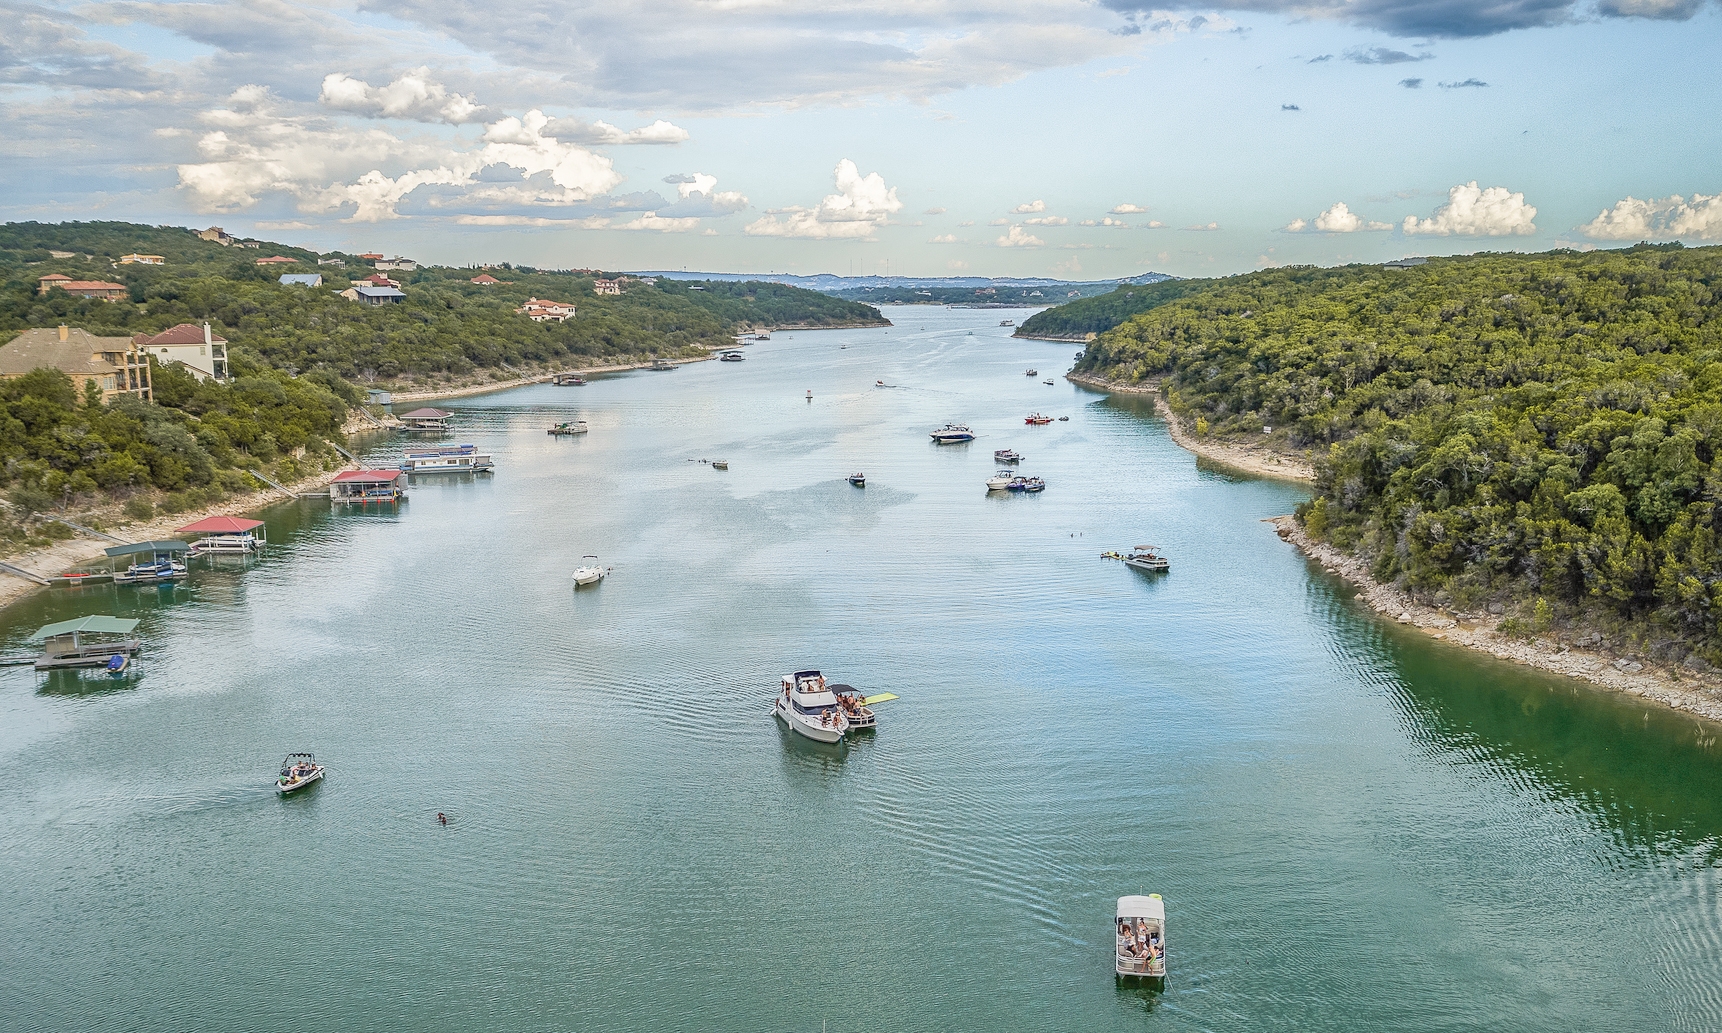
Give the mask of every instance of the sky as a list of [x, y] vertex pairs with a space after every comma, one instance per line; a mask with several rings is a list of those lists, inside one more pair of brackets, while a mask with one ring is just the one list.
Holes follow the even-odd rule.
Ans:
[[459, 266], [509, 261], [545, 267], [905, 275], [1039, 275], [1098, 280], [1150, 272], [1219, 276], [1279, 265], [1375, 262], [1413, 255], [1625, 246], [1641, 240], [1722, 243], [1722, 0], [1234, 0], [1234, 6], [1158, 10], [1130, 0], [834, 0], [515, 0], [500, 6], [452, 0], [237, 0], [218, 4], [164, 0], [0, 0], [0, 220], [111, 219], [207, 227], [323, 250], [372, 251]]

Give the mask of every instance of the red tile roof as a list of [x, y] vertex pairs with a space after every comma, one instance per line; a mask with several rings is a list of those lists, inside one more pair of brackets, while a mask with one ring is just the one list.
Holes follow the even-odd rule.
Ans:
[[273, 257], [263, 258], [256, 260], [256, 264], [260, 265], [271, 264], [297, 264], [299, 260], [282, 256], [271, 256]]
[[[138, 343], [146, 346], [195, 344], [201, 345], [205, 343], [203, 326], [187, 323], [182, 323], [151, 337], [146, 337]], [[224, 337], [211, 333], [211, 341], [215, 343], [226, 343]]]
[[263, 526], [263, 521], [238, 518], [230, 516], [215, 516], [178, 528], [176, 533], [242, 533]]
[[486, 285], [499, 283], [500, 281], [493, 277], [487, 274], [481, 274], [473, 278], [469, 281], [475, 284], [481, 284]]
[[397, 480], [404, 475], [399, 471], [375, 470], [361, 470], [343, 471], [335, 476], [334, 482], [355, 483], [389, 483]]

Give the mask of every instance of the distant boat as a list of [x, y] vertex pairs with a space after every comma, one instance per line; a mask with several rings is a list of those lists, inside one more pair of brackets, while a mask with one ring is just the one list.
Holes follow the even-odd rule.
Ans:
[[1005, 463], [1019, 463], [1024, 457], [1015, 451], [1007, 448], [994, 451], [994, 458], [996, 462]]
[[850, 484], [857, 487], [865, 487], [866, 479], [864, 473], [858, 472], [849, 476], [847, 479]]
[[1122, 557], [1124, 563], [1135, 569], [1151, 572], [1164, 572], [1169, 570], [1169, 561], [1158, 553], [1158, 547], [1151, 545], [1137, 545], [1130, 554]]
[[277, 792], [282, 795], [296, 791], [322, 779], [324, 775], [324, 767], [316, 763], [313, 754], [308, 752], [286, 754], [276, 785]]
[[1046, 485], [1043, 479], [1036, 477], [1024, 479], [1022, 490], [1028, 493], [1037, 493], [1045, 490]]
[[970, 441], [975, 438], [975, 434], [965, 425], [947, 423], [944, 427], [931, 433], [932, 439], [938, 444], [958, 443]]
[[806, 400], [810, 402], [813, 400], [813, 393], [811, 389], [807, 389], [806, 394]]
[[1000, 471], [995, 476], [987, 480], [986, 485], [989, 492], [1008, 489], [1015, 477], [1010, 471]]
[[1068, 415], [1058, 417], [1058, 420], [1062, 422], [1068, 422], [1070, 418]]
[[876, 387], [882, 387], [886, 386], [884, 380], [876, 380]]
[[419, 449], [405, 452], [399, 465], [400, 471], [408, 473], [457, 473], [490, 471], [495, 467], [491, 455], [478, 452], [476, 444], [463, 444], [430, 449]]
[[654, 359], [649, 368], [654, 371], [671, 371], [677, 368], [675, 363], [666, 359]]
[[1025, 376], [1033, 377], [1038, 375], [1037, 369], [1031, 368], [1025, 371]]
[[740, 351], [727, 351], [719, 354], [719, 360], [725, 362], [739, 362], [744, 361], [745, 357]]
[[1047, 385], [1055, 385], [1055, 381], [1051, 378], [1048, 378], [1043, 381]]
[[1025, 418], [1025, 423], [1032, 425], [1044, 425], [1053, 422], [1052, 418], [1038, 412], [1032, 414]]
[[550, 428], [547, 433], [553, 436], [568, 436], [588, 433], [588, 426], [585, 420], [574, 420], [559, 423]]
[[582, 559], [592, 562], [584, 564], [573, 572], [572, 579], [576, 587], [585, 587], [600, 582], [610, 571], [597, 563], [598, 557], [594, 555], [585, 555]]
[[1013, 320], [1006, 319], [1000, 321], [999, 326], [1004, 327], [1011, 327], [1015, 325]]
[[723, 459], [713, 459], [710, 464], [714, 469], [727, 471], [729, 467], [728, 461]]
[[767, 331], [760, 331], [754, 335], [753, 339], [759, 341], [769, 341], [771, 338], [771, 333], [768, 329]]

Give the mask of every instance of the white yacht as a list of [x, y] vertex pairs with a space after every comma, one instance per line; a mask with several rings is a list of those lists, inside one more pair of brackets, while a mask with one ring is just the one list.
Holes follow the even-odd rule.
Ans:
[[325, 768], [315, 762], [313, 754], [308, 752], [287, 754], [283, 762], [282, 768], [276, 784], [276, 789], [279, 794], [284, 795], [303, 788], [323, 778]]
[[937, 444], [958, 443], [974, 440], [975, 434], [965, 425], [948, 423], [942, 428], [930, 433], [932, 438]]
[[986, 481], [988, 491], [999, 491], [1008, 489], [1010, 485], [1016, 476], [1012, 471], [1002, 470]]
[[584, 564], [573, 572], [572, 578], [577, 588], [595, 584], [603, 579], [609, 573], [609, 568], [602, 567], [597, 563], [598, 557], [594, 555], [585, 555], [582, 560], [591, 561]]
[[835, 744], [849, 731], [850, 723], [841, 704], [821, 673], [816, 670], [806, 670], [782, 677], [782, 691], [774, 701], [773, 712], [800, 735], [819, 742]]

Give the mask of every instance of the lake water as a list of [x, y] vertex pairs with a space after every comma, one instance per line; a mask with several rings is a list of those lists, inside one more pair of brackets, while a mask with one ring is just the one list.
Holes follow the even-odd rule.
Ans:
[[[1201, 469], [1140, 402], [1040, 382], [1067, 369], [1074, 345], [1009, 340], [997, 320], [1026, 313], [896, 308], [891, 329], [780, 333], [733, 364], [710, 363], [458, 400], [458, 439], [495, 452], [494, 477], [419, 479], [399, 510], [352, 512], [309, 500], [270, 511], [267, 556], [198, 569], [186, 588], [52, 590], [4, 612], [0, 651], [27, 660], [36, 626], [89, 612], [140, 616], [146, 647], [131, 677], [40, 678], [28, 666], [0, 669], [0, 1027], [9, 1030], [788, 1030], [1716, 1029], [1722, 1026], [1722, 757], [1713, 729], [1378, 623], [1261, 522], [1296, 505], [1299, 488]], [[767, 714], [781, 674], [804, 667], [900, 700], [880, 705], [880, 730], [841, 749], [798, 740]], [[1114, 982], [1109, 928], [1116, 896], [1147, 891], [1165, 896], [1171, 977], [1162, 993]], [[1050, 485], [1040, 496], [987, 496], [992, 450], [1010, 446]], [[287, 800], [269, 790], [281, 754], [314, 749], [328, 779]], [[1170, 553], [1172, 572], [1149, 577], [1098, 554], [1151, 541]], [[615, 570], [599, 587], [574, 592], [568, 574], [590, 552]], [[926, 435], [947, 420], [968, 421], [978, 441], [939, 448]], [[553, 440], [545, 428], [578, 414], [591, 433]], [[367, 446], [380, 464], [401, 447], [384, 439]], [[1070, 421], [1023, 426], [1035, 408]]]

